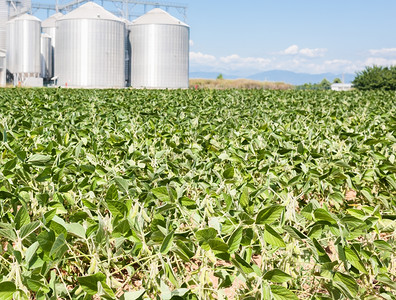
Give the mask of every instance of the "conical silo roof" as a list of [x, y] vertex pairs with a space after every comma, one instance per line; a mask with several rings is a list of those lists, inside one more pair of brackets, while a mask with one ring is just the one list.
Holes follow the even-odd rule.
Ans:
[[57, 20], [81, 19], [87, 19], [106, 20], [110, 20], [122, 22], [119, 18], [108, 11], [101, 6], [93, 2], [87, 2], [59, 19]]
[[182, 22], [165, 11], [159, 8], [156, 8], [149, 11], [149, 12], [133, 21], [131, 25], [155, 24], [174, 25], [188, 26], [188, 25]]
[[28, 20], [33, 21], [37, 21], [41, 22], [41, 20], [36, 17], [25, 13], [26, 14], [24, 14], [13, 19], [11, 20], [13, 21]]
[[57, 20], [65, 15], [61, 14], [63, 13], [57, 12], [59, 13], [56, 13], [45, 20], [42, 21], [42, 27], [55, 27], [56, 25], [56, 20]]

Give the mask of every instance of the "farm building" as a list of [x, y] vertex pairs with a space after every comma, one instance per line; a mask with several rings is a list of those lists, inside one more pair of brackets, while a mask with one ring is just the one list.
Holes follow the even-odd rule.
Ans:
[[331, 85], [331, 90], [338, 91], [347, 91], [352, 90], [353, 86], [352, 84], [348, 83], [335, 83]]

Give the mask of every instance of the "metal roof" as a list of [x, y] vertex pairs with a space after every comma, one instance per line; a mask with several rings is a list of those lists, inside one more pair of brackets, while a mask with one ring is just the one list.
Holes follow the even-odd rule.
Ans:
[[17, 18], [12, 19], [12, 21], [27, 20], [33, 21], [37, 21], [41, 22], [41, 20], [36, 17], [25, 13], [25, 14], [22, 15], [17, 17]]
[[63, 13], [57, 12], [59, 13], [56, 13], [45, 20], [42, 21], [42, 27], [55, 27], [56, 20], [57, 20], [65, 15], [61, 14]]
[[64, 16], [58, 19], [59, 21], [63, 20], [76, 19], [88, 19], [107, 20], [111, 20], [115, 21], [122, 22], [119, 18], [108, 11], [101, 6], [93, 2], [87, 2]]
[[132, 22], [132, 25], [155, 24], [174, 25], [188, 26], [188, 25], [179, 20], [160, 8], [155, 8], [150, 11], [144, 15], [138, 18]]

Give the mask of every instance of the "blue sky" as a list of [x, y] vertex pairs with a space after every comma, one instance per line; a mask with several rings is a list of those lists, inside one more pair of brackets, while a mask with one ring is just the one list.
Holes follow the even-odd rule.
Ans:
[[[191, 28], [190, 53], [190, 63], [191, 71], [208, 71], [245, 76], [269, 70], [286, 70], [309, 73], [354, 73], [369, 65], [387, 65], [396, 64], [396, 0], [379, 0], [375, 1], [361, 0], [261, 0], [234, 1], [218, 0], [173, 0], [173, 2], [188, 4], [187, 21]], [[171, 9], [169, 12], [176, 17], [183, 18], [176, 10]], [[36, 2], [55, 2], [50, 0], [32, 0]], [[70, 0], [59, 0], [59, 3], [66, 3]], [[107, 7], [110, 11], [118, 8]], [[41, 18], [47, 17], [42, 13]]]
[[275, 69], [312, 73], [330, 72], [335, 73], [353, 73], [364, 68], [364, 66], [373, 64], [384, 65], [396, 64], [396, 1], [392, 0], [369, 1], [365, 0], [334, 0], [330, 1], [320, 0], [293, 0], [233, 1], [185, 0], [184, 3], [188, 4], [188, 22], [191, 27], [191, 49], [190, 62], [192, 71], [219, 71], [229, 74], [247, 75]]

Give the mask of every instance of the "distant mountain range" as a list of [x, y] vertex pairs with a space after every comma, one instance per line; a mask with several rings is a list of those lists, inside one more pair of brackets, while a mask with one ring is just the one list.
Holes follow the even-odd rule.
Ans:
[[[283, 82], [295, 85], [301, 85], [305, 83], [319, 83], [325, 78], [331, 82], [336, 78], [342, 79], [343, 75], [341, 74], [326, 73], [318, 74], [298, 73], [289, 71], [277, 70], [272, 70], [259, 73], [246, 77], [226, 74], [222, 74], [224, 79], [230, 79], [245, 78], [254, 80], [276, 82]], [[196, 78], [215, 79], [221, 72], [190, 72], [190, 78]], [[355, 74], [348, 74], [344, 74], [344, 82], [349, 83], [355, 78]]]

